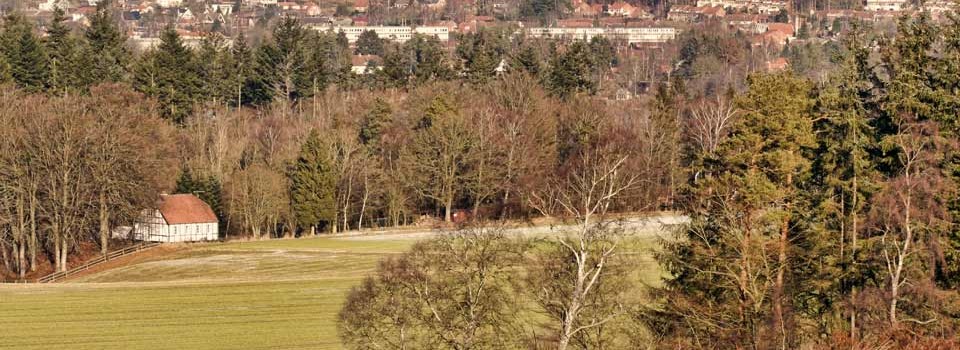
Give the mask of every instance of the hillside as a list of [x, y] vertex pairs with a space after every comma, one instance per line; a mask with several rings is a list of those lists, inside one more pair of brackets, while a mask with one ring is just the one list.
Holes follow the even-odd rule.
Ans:
[[[0, 324], [18, 324], [7, 329], [0, 348], [31, 349], [101, 349], [106, 348], [141, 349], [300, 349], [305, 348], [336, 349], [341, 347], [336, 332], [336, 317], [347, 291], [375, 269], [378, 259], [403, 252], [417, 240], [443, 233], [432, 231], [368, 235], [347, 235], [306, 239], [186, 245], [128, 265], [89, 275], [61, 284], [35, 285], [0, 285]], [[675, 223], [678, 218], [667, 217], [662, 220], [630, 220], [628, 225], [636, 230], [638, 239], [634, 251], [645, 266], [636, 273], [646, 282], [657, 282], [660, 270], [651, 259], [651, 246], [662, 224]], [[514, 228], [512, 232], [525, 235], [551, 235], [562, 226]]]

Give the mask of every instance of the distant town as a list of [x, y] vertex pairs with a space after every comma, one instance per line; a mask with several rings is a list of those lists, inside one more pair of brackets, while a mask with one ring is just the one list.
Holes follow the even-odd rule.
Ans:
[[[343, 32], [353, 45], [364, 31], [373, 31], [380, 39], [403, 43], [416, 34], [434, 37], [445, 43], [456, 41], [458, 36], [477, 32], [481, 28], [510, 28], [517, 34], [531, 37], [573, 40], [605, 37], [633, 51], [660, 49], [683, 31], [710, 23], [719, 23], [748, 37], [752, 45], [781, 48], [795, 40], [830, 39], [842, 32], [842, 24], [853, 20], [880, 23], [892, 21], [902, 14], [929, 12], [934, 19], [943, 19], [956, 5], [950, 0], [925, 1], [919, 5], [907, 0], [867, 0], [861, 3], [840, 1], [810, 4], [799, 1], [761, 0], [707, 0], [683, 1], [669, 5], [661, 1], [593, 1], [577, 0], [541, 4], [536, 0], [525, 1], [513, 0], [348, 0], [342, 1], [210, 0], [116, 0], [117, 17], [133, 48], [146, 50], [160, 44], [160, 33], [170, 25], [174, 26], [186, 46], [197, 47], [204, 37], [212, 33], [223, 34], [227, 43], [241, 31], [252, 38], [260, 38], [274, 20], [286, 16], [297, 18], [304, 27], [319, 31]], [[26, 0], [0, 7], [0, 11], [18, 10], [30, 18], [42, 29], [57, 8], [64, 10], [75, 27], [87, 26], [99, 0]], [[764, 64], [773, 70], [786, 68], [788, 61], [773, 57]], [[362, 72], [370, 58], [357, 56], [354, 71]], [[817, 28], [809, 26], [812, 21], [821, 25]]]

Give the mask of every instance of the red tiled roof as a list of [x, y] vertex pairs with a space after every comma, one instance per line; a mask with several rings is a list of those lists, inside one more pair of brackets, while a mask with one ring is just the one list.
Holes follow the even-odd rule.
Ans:
[[202, 223], [218, 223], [217, 218], [210, 206], [192, 194], [176, 194], [174, 195], [162, 195], [159, 211], [168, 225]]

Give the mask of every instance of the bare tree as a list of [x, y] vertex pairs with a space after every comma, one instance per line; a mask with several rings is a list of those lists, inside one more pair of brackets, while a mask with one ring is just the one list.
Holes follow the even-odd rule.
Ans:
[[588, 320], [581, 316], [596, 305], [589, 302], [603, 279], [612, 278], [608, 265], [617, 253], [620, 230], [605, 217], [615, 200], [638, 184], [638, 175], [625, 173], [623, 167], [628, 158], [608, 148], [584, 150], [564, 178], [551, 184], [553, 200], [566, 216], [573, 218], [577, 224], [575, 230], [564, 237], [558, 239], [558, 243], [569, 256], [567, 262], [570, 273], [557, 275], [553, 278], [539, 280], [538, 301], [558, 323], [558, 349], [566, 349], [579, 333], [606, 324], [623, 313], [622, 307], [609, 308], [605, 314], [592, 314]]

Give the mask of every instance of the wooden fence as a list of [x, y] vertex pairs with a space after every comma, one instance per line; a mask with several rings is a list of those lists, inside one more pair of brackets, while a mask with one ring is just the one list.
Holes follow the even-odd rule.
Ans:
[[113, 259], [132, 254], [158, 246], [161, 243], [155, 242], [145, 242], [139, 244], [108, 253], [108, 254], [97, 257], [81, 265], [65, 271], [53, 273], [49, 275], [40, 278], [35, 281], [38, 283], [52, 283], [66, 278], [77, 273], [87, 270], [95, 266]]

